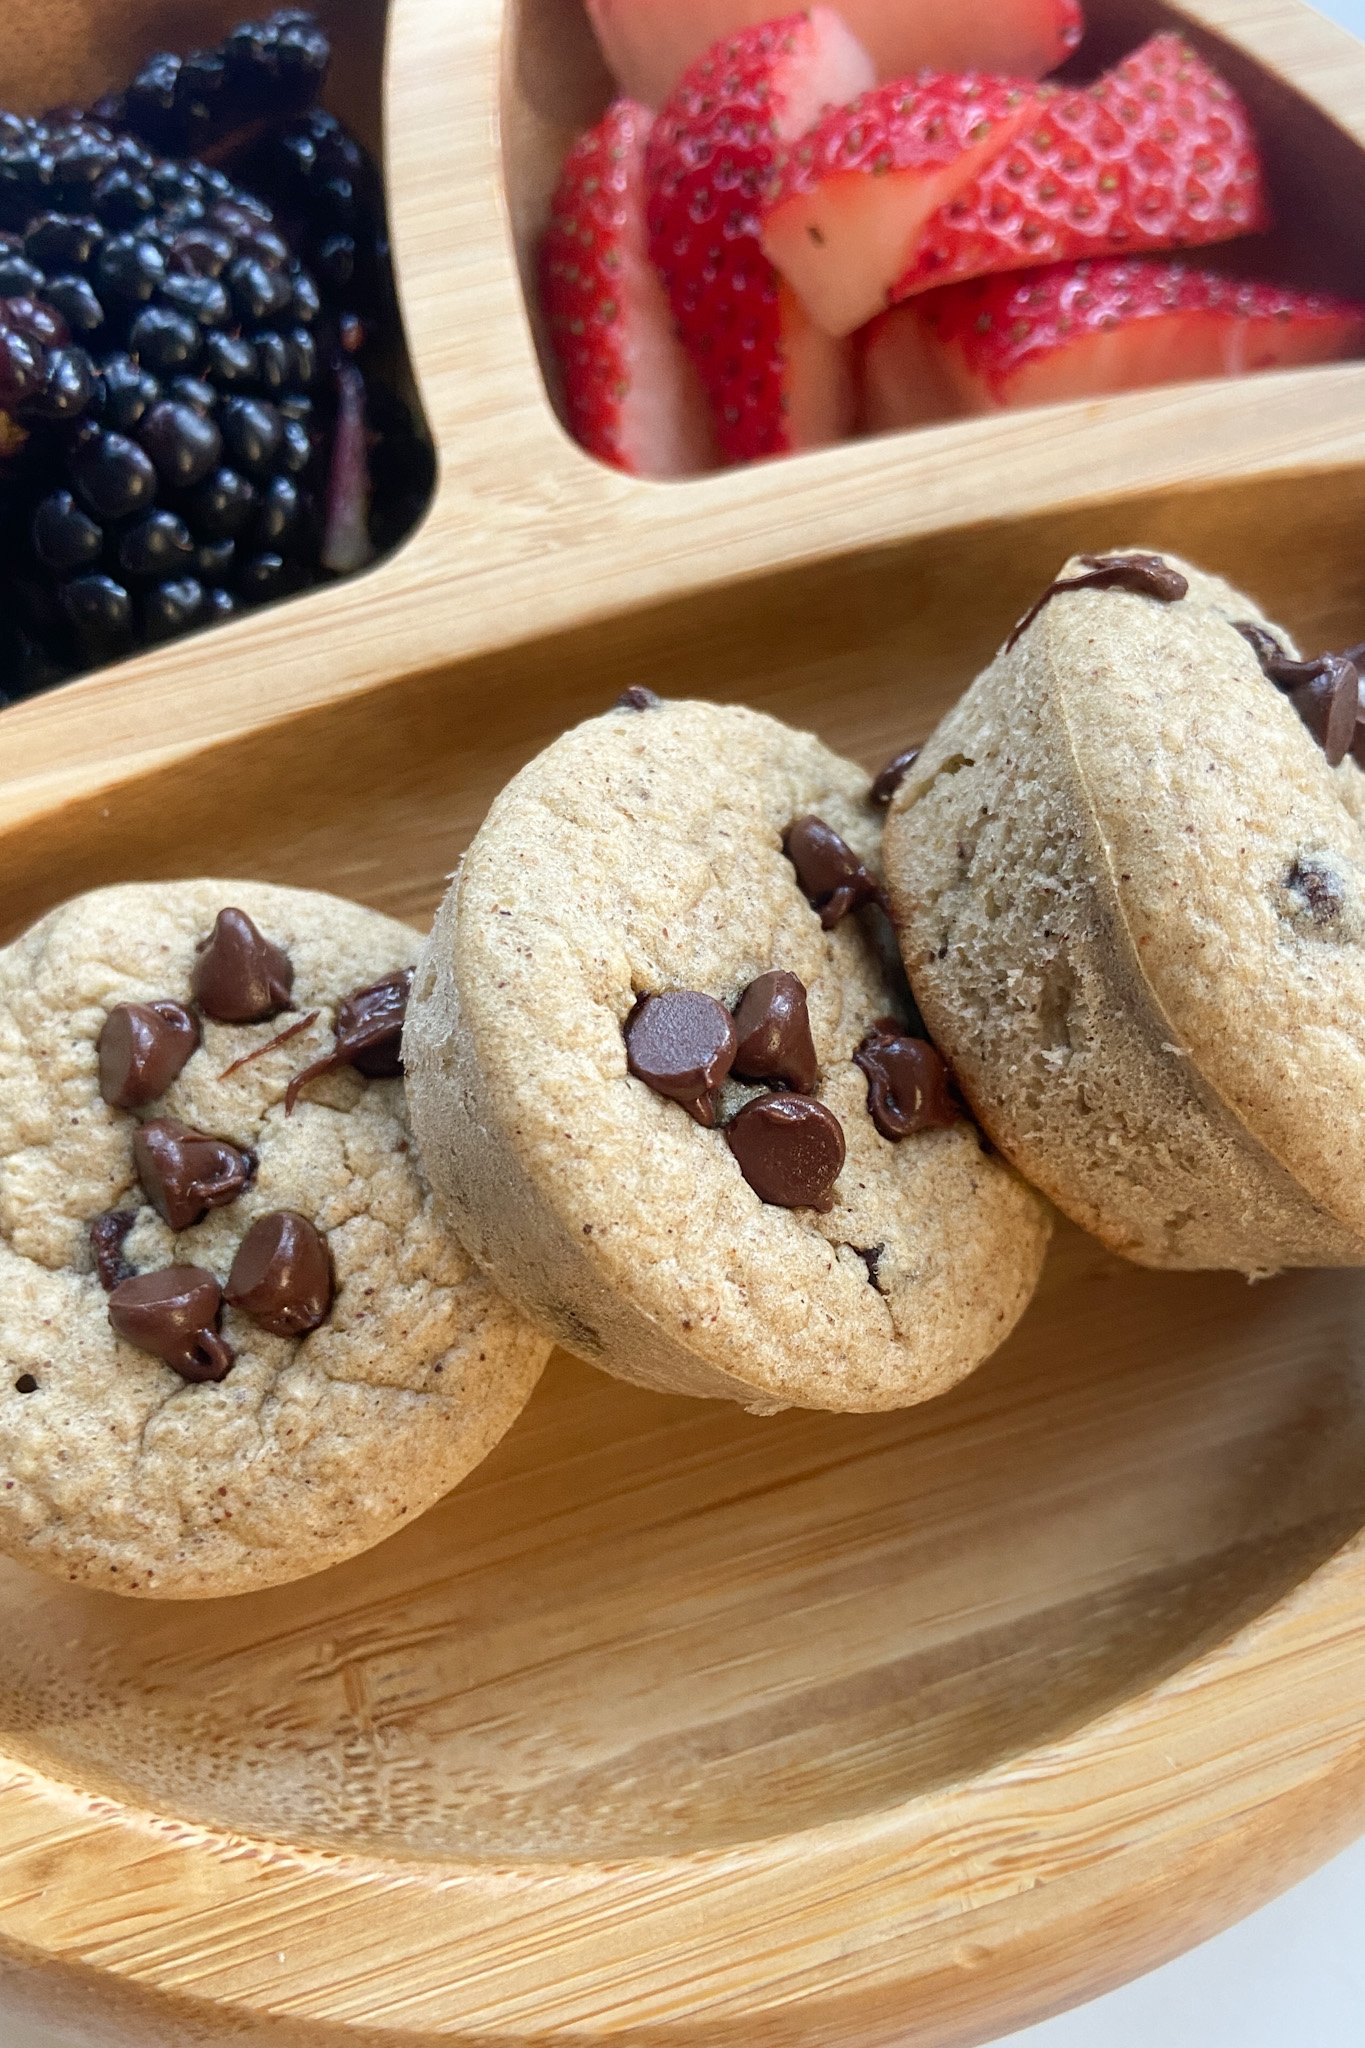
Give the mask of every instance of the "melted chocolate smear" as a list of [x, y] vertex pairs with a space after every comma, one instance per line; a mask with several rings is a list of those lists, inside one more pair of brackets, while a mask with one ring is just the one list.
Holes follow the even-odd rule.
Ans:
[[1005, 651], [1009, 652], [1056, 595], [1082, 589], [1118, 589], [1153, 598], [1162, 603], [1178, 602], [1188, 594], [1188, 579], [1158, 556], [1151, 553], [1107, 556], [1084, 555], [1080, 559], [1086, 566], [1086, 574], [1054, 582], [1015, 627], [1005, 643]]
[[334, 1276], [327, 1242], [311, 1221], [295, 1211], [275, 1211], [258, 1218], [244, 1237], [234, 1259], [226, 1289], [226, 1300], [271, 1334], [295, 1339], [317, 1328], [327, 1317], [334, 1295]]
[[845, 1162], [846, 1149], [843, 1130], [836, 1116], [825, 1105], [804, 1097], [776, 1094], [756, 1099], [740, 1111], [726, 1129], [727, 1140], [747, 1183], [766, 1205], [793, 1209], [806, 1208], [825, 1213], [833, 1207], [833, 1189]]
[[1361, 709], [1361, 679], [1351, 654], [1325, 654], [1307, 662], [1287, 655], [1269, 630], [1250, 622], [1238, 622], [1234, 628], [1252, 648], [1267, 679], [1288, 696], [1292, 705], [1322, 748], [1329, 766], [1336, 767], [1350, 751], [1365, 759], [1358, 728]]
[[663, 701], [656, 693], [646, 687], [637, 685], [627, 688], [616, 701], [612, 709], [641, 712], [659, 708]]
[[905, 778], [918, 759], [921, 751], [920, 747], [912, 747], [898, 754], [881, 770], [872, 783], [869, 795], [871, 803], [877, 808], [884, 809], [889, 807]]
[[244, 1068], [306, 1031], [316, 1022], [319, 1014], [318, 1010], [312, 1010], [262, 1044], [248, 1051], [232, 1062], [217, 1078], [221, 1081], [228, 1079]]
[[952, 1095], [949, 1071], [937, 1049], [929, 1042], [909, 1036], [895, 1018], [881, 1019], [866, 1035], [852, 1056], [868, 1080], [868, 1110], [879, 1133], [892, 1143], [931, 1129], [948, 1127], [960, 1120], [962, 1114]]
[[250, 917], [240, 909], [229, 907], [219, 913], [212, 934], [199, 944], [191, 981], [191, 993], [204, 1014], [220, 1022], [249, 1023], [265, 1021], [288, 1007], [295, 972], [287, 953], [261, 933]]
[[202, 1267], [178, 1265], [126, 1279], [109, 1296], [108, 1317], [116, 1333], [137, 1348], [161, 1360], [188, 1382], [222, 1381], [236, 1359], [217, 1327], [223, 1295], [217, 1279]]
[[132, 1277], [135, 1270], [124, 1254], [125, 1241], [137, 1221], [137, 1211], [108, 1210], [94, 1217], [88, 1227], [89, 1240], [98, 1278], [104, 1290], [111, 1293], [124, 1281]]
[[347, 1065], [370, 1079], [399, 1078], [403, 1073], [401, 1044], [403, 1029], [415, 971], [411, 967], [351, 993], [337, 1006], [332, 1049], [292, 1078], [285, 1095], [286, 1114], [292, 1114], [301, 1090], [312, 1080]]
[[793, 822], [784, 836], [783, 851], [795, 870], [802, 892], [819, 915], [824, 930], [832, 930], [845, 916], [867, 904], [887, 908], [880, 884], [841, 836], [817, 816], [808, 815]]
[[744, 990], [733, 1019], [737, 1043], [733, 1064], [733, 1073], [743, 1080], [780, 1082], [801, 1094], [812, 1094], [818, 1079], [818, 1065], [811, 1032], [806, 988], [797, 976], [785, 971], [772, 971], [760, 977]]
[[135, 1110], [155, 1100], [173, 1083], [201, 1041], [199, 1020], [180, 1003], [167, 999], [147, 1003], [121, 1003], [109, 1011], [96, 1043], [100, 1094], [109, 1106]]
[[680, 1103], [699, 1124], [712, 1129], [717, 1121], [716, 1093], [731, 1071], [736, 1051], [736, 1029], [726, 1008], [709, 996], [690, 991], [677, 991], [644, 997], [637, 1003], [624, 1024], [628, 1070], [658, 1094]]
[[241, 1195], [252, 1180], [255, 1158], [224, 1140], [196, 1132], [174, 1118], [160, 1118], [144, 1123], [134, 1137], [134, 1160], [146, 1196], [172, 1230], [180, 1232], [199, 1222], [210, 1210], [227, 1206]]

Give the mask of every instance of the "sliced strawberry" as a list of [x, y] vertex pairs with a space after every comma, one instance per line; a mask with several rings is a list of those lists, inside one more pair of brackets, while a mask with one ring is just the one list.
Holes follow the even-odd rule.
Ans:
[[[1059, 65], [1081, 40], [1082, 22], [1078, 0], [839, 0], [838, 10], [871, 55], [879, 78], [896, 79], [927, 69], [942, 71], [983, 71], [1037, 79]], [[770, 19], [773, 0], [587, 0], [588, 12], [608, 63], [621, 89], [653, 106], [661, 105], [693, 62], [717, 40]]]
[[956, 192], [961, 191], [1035, 114], [1035, 89], [1024, 82], [967, 74], [928, 74], [884, 85], [835, 110], [790, 149], [763, 215], [763, 246], [819, 326], [836, 336], [851, 333], [886, 305], [889, 290], [902, 275], [929, 219]]
[[926, 225], [918, 247], [892, 291], [893, 299], [958, 279], [1059, 261], [1207, 244], [1260, 230], [1270, 223], [1265, 179], [1250, 116], [1233, 89], [1176, 33], [1157, 34], [1114, 69], [1087, 88], [1043, 88], [1038, 111], [972, 184], [949, 199]]
[[689, 475], [716, 465], [716, 453], [706, 395], [675, 333], [666, 297], [648, 256], [644, 196], [644, 156], [653, 118], [646, 108], [622, 99], [570, 150], [555, 193], [541, 255], [542, 302], [562, 373], [569, 426], [580, 443], [599, 459], [636, 474], [659, 477]]
[[924, 68], [942, 72], [978, 71], [1036, 80], [1060, 65], [1082, 40], [1083, 24], [1079, 0], [839, 0], [841, 12], [874, 59], [880, 79], [904, 78]]
[[784, 147], [811, 126], [827, 106], [855, 97], [871, 83], [871, 62], [836, 13], [819, 6], [748, 31], [717, 46], [689, 71], [656, 122], [647, 157], [649, 247], [667, 291], [679, 331], [708, 391], [722, 453], [733, 462], [838, 440], [851, 424], [853, 388], [849, 350], [816, 331], [763, 252], [759, 239], [759, 209]]
[[1162, 384], [1315, 363], [1347, 357], [1365, 350], [1365, 305], [1331, 296], [1236, 280], [1174, 262], [1149, 259], [1060, 265], [1025, 276], [1003, 276], [946, 288], [896, 312], [895, 319], [919, 319], [964, 412], [976, 412], [1097, 396]]
[[879, 315], [859, 335], [860, 429], [870, 434], [909, 429], [940, 422], [960, 414], [963, 408], [945, 364], [944, 355], [922, 316], [923, 300]]

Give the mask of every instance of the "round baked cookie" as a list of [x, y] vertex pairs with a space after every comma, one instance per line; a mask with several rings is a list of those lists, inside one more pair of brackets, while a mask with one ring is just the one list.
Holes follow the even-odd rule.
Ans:
[[904, 979], [875, 896], [880, 821], [863, 774], [814, 739], [746, 709], [658, 700], [639, 690], [550, 746], [503, 791], [467, 854], [420, 959], [404, 1040], [412, 1118], [433, 1182], [470, 1250], [505, 1292], [567, 1348], [627, 1379], [673, 1392], [732, 1399], [759, 1413], [791, 1405], [870, 1412], [941, 1393], [968, 1373], [1009, 1333], [1036, 1284], [1051, 1225], [1044, 1207], [956, 1113], [933, 1048], [907, 1042]]
[[[984, 1127], [1004, 1153], [1070, 1217], [1134, 1260], [1159, 1267], [1225, 1267], [1259, 1275], [1284, 1266], [1358, 1264], [1365, 1260], [1365, 783], [1351, 758], [1329, 767], [1325, 721], [1334, 704], [1346, 714], [1330, 752], [1351, 744], [1357, 684], [1332, 664], [1295, 665], [1292, 641], [1231, 586], [1170, 557], [1155, 560], [1155, 581], [1187, 585], [1184, 596], [1153, 591], [1153, 558], [1124, 553], [1069, 561], [1058, 580], [1086, 586], [1054, 593], [939, 727], [902, 782], [889, 812], [884, 857], [905, 963], [923, 1011]], [[1104, 563], [1145, 563], [1148, 569], [1106, 580]]]
[[[201, 880], [107, 888], [58, 908], [0, 954], [0, 1548], [34, 1567], [117, 1592], [162, 1598], [231, 1594], [298, 1578], [369, 1547], [430, 1506], [491, 1449], [529, 1397], [549, 1348], [491, 1289], [439, 1222], [409, 1134], [396, 1037], [418, 934], [378, 913], [320, 894], [243, 882]], [[284, 1103], [291, 1077], [318, 1061], [291, 1114]]]

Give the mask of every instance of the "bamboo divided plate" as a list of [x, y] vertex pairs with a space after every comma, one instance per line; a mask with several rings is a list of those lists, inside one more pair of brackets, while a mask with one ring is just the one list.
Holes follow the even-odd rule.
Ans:
[[[505, 1446], [437, 1511], [369, 1556], [300, 1586], [208, 1606], [131, 1604], [0, 1569], [0, 2004], [90, 2044], [534, 2048], [878, 2048], [978, 2043], [1151, 1966], [1266, 1899], [1365, 1825], [1365, 1276], [1153, 1276], [1064, 1234], [1035, 1307], [1008, 1348], [956, 1394], [917, 1411], [865, 1419], [794, 1413], [771, 1420], [628, 1389], [561, 1357]], [[539, 745], [632, 682], [750, 700], [810, 726], [871, 764], [925, 731], [1072, 546], [1170, 545], [1246, 582], [1314, 648], [1365, 634], [1365, 363], [951, 426], [677, 486], [646, 486], [595, 467], [564, 438], [547, 398], [519, 279], [564, 137], [606, 91], [574, 1], [396, 0], [383, 98], [396, 246], [412, 352], [442, 464], [432, 512], [403, 550], [366, 576], [100, 675], [0, 715], [0, 916], [8, 933], [69, 892], [122, 877], [220, 871], [339, 889], [420, 922], [497, 785]], [[1289, 0], [1090, 1], [1097, 59], [1172, 19], [1208, 37], [1262, 116], [1285, 222], [1277, 270], [1365, 292], [1365, 51]], [[6, 0], [0, 42], [6, 103], [86, 97], [157, 42], [203, 40], [228, 10], [165, 0]], [[376, 127], [383, 19], [361, 0], [342, 0], [342, 95]]]

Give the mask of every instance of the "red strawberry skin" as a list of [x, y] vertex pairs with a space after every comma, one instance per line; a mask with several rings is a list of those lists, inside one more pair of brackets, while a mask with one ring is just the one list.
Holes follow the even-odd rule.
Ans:
[[619, 99], [598, 126], [580, 137], [565, 160], [541, 250], [542, 305], [561, 370], [569, 427], [581, 445], [600, 460], [639, 475], [672, 476], [692, 474], [716, 465], [706, 398], [675, 335], [665, 295], [648, 259], [644, 214], [644, 161], [654, 116], [634, 102]]
[[884, 85], [833, 111], [789, 149], [763, 213], [764, 247], [819, 325], [834, 334], [849, 334], [882, 308], [927, 220], [950, 192], [961, 187], [1017, 133], [1034, 112], [1036, 89], [1024, 81], [969, 74], [926, 74]]
[[1261, 160], [1248, 112], [1234, 90], [1176, 33], [1160, 33], [1088, 88], [1042, 87], [1038, 112], [972, 185], [949, 199], [925, 227], [916, 253], [892, 291], [893, 301], [948, 281], [1062, 261], [1205, 245], [1267, 228], [1269, 205]]
[[1365, 351], [1365, 305], [1335, 297], [1238, 280], [1169, 260], [1118, 260], [1060, 265], [1024, 276], [1001, 276], [946, 288], [887, 317], [918, 320], [965, 413], [1088, 397], [1168, 383], [1334, 360]]
[[749, 29], [716, 46], [688, 71], [656, 121], [647, 156], [649, 249], [667, 291], [679, 332], [709, 394], [721, 453], [733, 463], [835, 440], [851, 426], [852, 388], [847, 351], [814, 332], [760, 247], [760, 211], [785, 147], [832, 105], [865, 91], [872, 83], [872, 64], [837, 14], [818, 7]]

